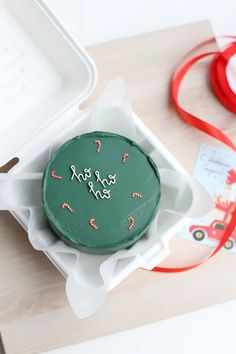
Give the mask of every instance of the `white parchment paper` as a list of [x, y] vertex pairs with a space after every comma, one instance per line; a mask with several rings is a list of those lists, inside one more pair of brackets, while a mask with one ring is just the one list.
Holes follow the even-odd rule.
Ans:
[[[49, 227], [42, 208], [41, 197], [41, 185], [42, 173], [14, 173], [0, 174], [0, 210], [12, 210], [27, 209], [29, 213], [28, 232], [29, 241], [36, 250], [70, 254], [74, 260], [72, 270], [66, 279], [66, 293], [73, 310], [79, 318], [85, 318], [95, 313], [103, 304], [117, 268], [122, 260], [129, 259], [132, 264], [132, 269], [140, 267], [150, 269], [155, 265], [144, 255], [149, 251], [155, 255], [161, 250], [158, 246], [161, 242], [158, 230], [160, 226], [160, 216], [162, 212], [198, 218], [206, 214], [213, 206], [213, 202], [203, 187], [189, 175], [181, 174], [174, 170], [160, 168], [161, 184], [161, 201], [159, 211], [157, 215], [145, 236], [130, 248], [119, 251], [111, 255], [92, 255], [81, 252], [66, 245], [56, 237]], [[87, 120], [87, 126], [88, 132], [94, 130], [108, 131], [123, 135], [137, 142], [136, 129], [132, 110], [124, 83], [119, 79], [113, 81], [108, 85], [100, 99], [93, 105], [90, 115]], [[49, 156], [59, 146], [55, 145], [49, 147]]]

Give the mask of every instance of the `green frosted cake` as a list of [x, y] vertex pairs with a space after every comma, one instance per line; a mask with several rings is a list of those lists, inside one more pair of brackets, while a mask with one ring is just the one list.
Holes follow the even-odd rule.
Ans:
[[124, 136], [105, 132], [93, 132], [78, 136], [66, 142], [54, 153], [45, 170], [43, 178], [42, 191], [43, 208], [50, 224], [55, 233], [67, 244], [88, 253], [101, 254], [111, 253], [130, 246], [136, 242], [146, 231], [157, 212], [160, 198], [160, 177], [155, 164], [137, 144]]

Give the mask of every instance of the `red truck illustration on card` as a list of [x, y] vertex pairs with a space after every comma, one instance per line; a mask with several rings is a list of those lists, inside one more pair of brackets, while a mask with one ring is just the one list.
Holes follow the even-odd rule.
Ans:
[[[194, 239], [198, 241], [202, 241], [205, 237], [206, 238], [219, 241], [221, 239], [228, 224], [226, 222], [219, 220], [215, 220], [208, 226], [196, 225], [192, 225], [189, 229], [189, 230], [192, 234]], [[226, 242], [224, 246], [227, 249], [232, 249], [235, 244], [236, 246], [236, 226], [231, 236]]]
[[[219, 240], [223, 237], [224, 231], [227, 227], [232, 215], [234, 209], [236, 204], [236, 170], [231, 169], [228, 173], [226, 181], [226, 188], [231, 192], [227, 198], [223, 198], [220, 196], [215, 195], [213, 196], [215, 203], [215, 210], [214, 208], [215, 213], [218, 217], [221, 216], [222, 218], [221, 220], [217, 218], [211, 222], [211, 224], [207, 226], [203, 225], [192, 225], [189, 230], [195, 240], [200, 241], [204, 239]], [[227, 249], [232, 249], [235, 244], [236, 247], [236, 225], [230, 238], [226, 242], [224, 246]]]

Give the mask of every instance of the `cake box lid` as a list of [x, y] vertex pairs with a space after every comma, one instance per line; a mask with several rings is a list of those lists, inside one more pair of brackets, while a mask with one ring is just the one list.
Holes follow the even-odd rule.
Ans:
[[73, 115], [68, 113], [78, 111], [80, 103], [90, 96], [95, 86], [97, 75], [96, 68], [90, 57], [83, 49], [66, 31], [63, 26], [59, 23], [52, 10], [45, 4], [44, 0], [23, 0], [19, 1], [9, 0], [0, 0], [0, 113], [1, 117], [0, 128], [0, 167], [15, 157], [22, 157], [20, 151], [30, 150], [35, 136], [46, 134], [48, 127], [53, 125], [54, 133], [64, 125], [66, 125]]

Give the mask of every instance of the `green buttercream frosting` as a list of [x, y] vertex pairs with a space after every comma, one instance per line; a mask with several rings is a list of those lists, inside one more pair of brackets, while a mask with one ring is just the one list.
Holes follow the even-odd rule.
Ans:
[[67, 244], [88, 253], [101, 254], [111, 253], [130, 246], [136, 242], [145, 232], [156, 215], [160, 198], [160, 179], [158, 171], [154, 162], [136, 143], [123, 136], [106, 132], [98, 131], [78, 136], [66, 142], [54, 153], [45, 170], [42, 185], [42, 197], [44, 210], [50, 224], [55, 233]]

